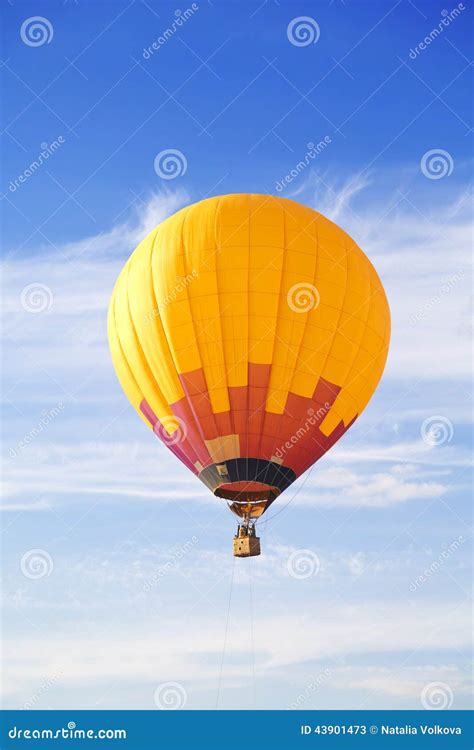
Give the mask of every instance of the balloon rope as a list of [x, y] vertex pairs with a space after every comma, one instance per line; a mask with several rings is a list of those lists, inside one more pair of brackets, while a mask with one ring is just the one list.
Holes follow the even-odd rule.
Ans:
[[305, 485], [310, 476], [315, 468], [316, 464], [313, 464], [310, 468], [301, 484], [297, 487], [295, 491], [285, 504], [285, 505], [272, 515], [268, 518], [265, 516], [264, 520], [258, 523], [258, 527], [259, 531], [266, 531], [266, 527], [269, 522], [279, 515], [289, 506]]
[[232, 595], [234, 575], [235, 565], [235, 557], [233, 557], [232, 569], [230, 585], [228, 605], [223, 648], [220, 668], [220, 672], [218, 682], [216, 702], [216, 710], [218, 707], [219, 699], [222, 679], [225, 655], [227, 641], [230, 612]]
[[254, 613], [253, 600], [252, 577], [252, 557], [248, 557], [249, 582], [250, 598], [250, 630], [251, 646], [252, 668], [253, 696], [253, 708], [256, 708], [256, 691], [255, 668], [254, 632]]

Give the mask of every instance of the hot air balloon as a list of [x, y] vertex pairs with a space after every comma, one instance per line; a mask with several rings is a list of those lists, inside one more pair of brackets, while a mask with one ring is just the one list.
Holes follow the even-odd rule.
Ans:
[[121, 271], [110, 302], [108, 328], [113, 363], [124, 392], [147, 426], [217, 497], [224, 500], [240, 521], [233, 544], [234, 554], [241, 557], [261, 554], [254, 523], [286, 489], [340, 439], [362, 412], [378, 384], [386, 362], [390, 333], [390, 313], [383, 286], [369, 259], [341, 228], [314, 210], [282, 197], [252, 194], [234, 194], [210, 198], [184, 208], [158, 225], [136, 248]]

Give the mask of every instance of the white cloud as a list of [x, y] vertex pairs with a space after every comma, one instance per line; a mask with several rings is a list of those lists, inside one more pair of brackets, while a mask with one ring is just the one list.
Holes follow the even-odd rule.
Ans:
[[312, 176], [301, 188], [298, 196], [305, 195], [312, 206], [340, 224], [367, 253], [381, 277], [386, 289], [392, 316], [392, 335], [391, 348], [385, 377], [402, 378], [412, 387], [416, 379], [470, 378], [471, 367], [470, 350], [472, 338], [472, 305], [471, 272], [472, 223], [468, 190], [452, 195], [452, 200], [430, 210], [409, 191], [397, 191], [383, 203], [378, 194], [380, 179], [362, 177], [350, 178], [341, 186], [329, 178]]
[[[212, 610], [206, 618], [194, 613], [192, 627], [184, 627], [182, 620], [163, 619], [151, 611], [132, 639], [129, 630], [107, 622], [106, 633], [98, 623], [86, 637], [77, 627], [68, 634], [50, 630], [42, 634], [40, 652], [35, 642], [18, 634], [13, 641], [5, 641], [5, 701], [8, 706], [15, 707], [30, 699], [46, 676], [61, 673], [54, 707], [69, 707], [73, 690], [88, 685], [86, 704], [102, 695], [105, 687], [118, 681], [133, 687], [143, 683], [153, 686], [168, 680], [181, 682], [187, 689], [190, 708], [202, 689], [215, 690], [222, 652], [224, 622], [221, 613]], [[348, 667], [342, 673], [339, 668], [341, 659], [357, 658], [358, 662], [371, 667], [374, 656], [389, 651], [393, 654], [435, 652], [448, 644], [461, 651], [468, 647], [467, 638], [469, 615], [469, 606], [439, 608], [438, 604], [409, 609], [397, 601], [371, 606], [322, 602], [313, 603], [308, 599], [305, 611], [261, 614], [254, 619], [253, 627], [256, 668], [259, 677], [277, 679], [299, 665], [314, 662], [326, 663], [334, 673], [329, 679], [342, 687], [345, 682], [361, 690], [381, 690], [390, 693], [390, 679], [388, 673]], [[249, 621], [246, 612], [234, 611], [228, 632], [224, 686], [248, 679], [249, 639]], [[412, 672], [408, 682], [413, 684], [408, 695], [416, 698], [424, 678], [420, 675], [415, 679]], [[351, 638], [347, 639], [347, 624], [351, 622]], [[396, 680], [407, 679], [402, 670]]]
[[295, 504], [313, 505], [334, 507], [387, 507], [410, 500], [425, 499], [433, 499], [443, 496], [448, 490], [447, 486], [439, 482], [407, 481], [402, 477], [388, 472], [381, 472], [365, 475], [343, 470], [335, 470], [333, 475], [321, 472], [314, 479], [310, 486], [306, 486], [304, 490], [299, 493], [295, 500]]
[[424, 687], [431, 682], [442, 682], [449, 686], [455, 695], [470, 695], [470, 686], [468, 675], [457, 666], [446, 664], [435, 664], [425, 663], [419, 666], [403, 666], [390, 669], [382, 667], [370, 666], [336, 668], [332, 684], [342, 690], [346, 689], [366, 692], [367, 694], [359, 707], [368, 709], [375, 694], [382, 694], [391, 698], [404, 698], [415, 708], [423, 708], [421, 701], [421, 695]]
[[[150, 432], [146, 441], [140, 442], [132, 438], [127, 442], [96, 441], [52, 444], [48, 441], [33, 443], [4, 463], [4, 509], [29, 508], [33, 510], [71, 502], [71, 496], [97, 495], [103, 501], [118, 502], [132, 497], [144, 501], [167, 502], [170, 498], [182, 499], [182, 504], [222, 504]], [[365, 507], [381, 508], [413, 500], [438, 498], [458, 488], [459, 480], [453, 481], [450, 469], [470, 465], [469, 456], [461, 449], [451, 451], [447, 448], [421, 448], [418, 457], [411, 444], [399, 444], [392, 449], [366, 446], [334, 451], [289, 489], [282, 498], [282, 505], [295, 494], [294, 506]], [[373, 471], [373, 463], [378, 464], [384, 469]], [[410, 464], [400, 464], [404, 457], [410, 459]], [[24, 493], [31, 499], [25, 505]]]
[[[393, 329], [391, 351], [385, 377], [403, 379], [412, 388], [417, 379], [431, 380], [445, 377], [470, 378], [468, 309], [471, 291], [469, 280], [471, 233], [467, 201], [458, 195], [450, 205], [425, 219], [413, 206], [402, 199], [391, 211], [382, 206], [378, 214], [372, 209], [353, 207], [353, 202], [368, 190], [369, 181], [351, 180], [335, 188], [327, 181], [313, 200], [316, 207], [334, 218], [350, 232], [372, 259], [386, 286], [393, 316]], [[25, 259], [14, 256], [8, 261], [8, 283], [5, 292], [5, 315], [7, 378], [14, 380], [19, 377], [19, 364], [8, 353], [19, 346], [28, 352], [28, 359], [52, 372], [59, 378], [73, 365], [79, 374], [93, 366], [103, 368], [109, 366], [105, 330], [106, 311], [112, 288], [124, 259], [153, 226], [191, 199], [183, 192], [168, 192], [154, 196], [138, 210], [111, 229], [96, 236], [69, 243], [52, 252], [46, 248]], [[44, 283], [52, 290], [53, 306], [41, 316], [25, 312], [21, 306], [21, 292], [27, 285], [36, 282]]]
[[[14, 448], [39, 421], [41, 405], [53, 406], [62, 398], [67, 405], [45, 434], [10, 461], [5, 473], [7, 507], [37, 510], [73, 493], [164, 501], [188, 490], [194, 502], [211, 502], [210, 495], [172, 456], [149, 436], [126, 402], [113, 373], [106, 338], [106, 312], [111, 290], [124, 258], [149, 228], [190, 199], [182, 192], [154, 195], [140, 210], [103, 234], [64, 246], [58, 256], [49, 254], [10, 259], [6, 309], [7, 336], [4, 347], [5, 402], [15, 413], [15, 430], [6, 438], [7, 451]], [[452, 268], [464, 263], [468, 245], [465, 203], [459, 198], [433, 219], [429, 234], [420, 217], [401, 201], [396, 218], [390, 211], [379, 224], [370, 212], [361, 215], [368, 233], [364, 244], [391, 290], [390, 296], [394, 314], [394, 339], [390, 361], [383, 385], [398, 377], [399, 389], [384, 398], [384, 409], [389, 398], [389, 419], [414, 419], [406, 413], [405, 383], [411, 391], [415, 379], [463, 378], [467, 373], [466, 340], [453, 330], [463, 301], [456, 285], [411, 329], [407, 317], [424, 294], [430, 294]], [[333, 449], [305, 482], [296, 502], [330, 505], [383, 507], [417, 499], [441, 497], [448, 491], [449, 476], [427, 476], [427, 467], [463, 468], [470, 462], [466, 451], [455, 441], [440, 448], [428, 446], [420, 439], [382, 438], [376, 424], [388, 418], [375, 412], [376, 421], [367, 421], [371, 440], [359, 429], [357, 443], [344, 441]], [[350, 205], [369, 185], [364, 179], [327, 193], [322, 206], [330, 214], [330, 205], [342, 224], [361, 226]], [[28, 314], [21, 306], [21, 290], [34, 280], [49, 285], [53, 293], [53, 308], [41, 315]], [[389, 466], [407, 462], [425, 468], [409, 478]], [[424, 411], [417, 392], [416, 401], [421, 417], [431, 414], [439, 389], [429, 389], [429, 404]], [[156, 488], [157, 460], [173, 480]], [[140, 471], [133, 457], [138, 451]], [[457, 400], [464, 392], [455, 387]], [[459, 282], [462, 286], [467, 278], [466, 273]], [[77, 479], [70, 483], [71, 471]]]

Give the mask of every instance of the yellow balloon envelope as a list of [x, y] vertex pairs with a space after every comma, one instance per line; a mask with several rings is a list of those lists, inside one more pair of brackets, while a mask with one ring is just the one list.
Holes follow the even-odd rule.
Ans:
[[224, 498], [245, 523], [260, 516], [289, 485], [329, 449], [357, 419], [373, 394], [384, 369], [390, 338], [390, 312], [381, 281], [367, 257], [344, 231], [316, 211], [287, 199], [265, 195], [237, 194], [211, 198], [186, 207], [157, 226], [135, 249], [119, 276], [110, 304], [108, 330], [113, 363], [125, 393], [146, 424], [217, 497]]

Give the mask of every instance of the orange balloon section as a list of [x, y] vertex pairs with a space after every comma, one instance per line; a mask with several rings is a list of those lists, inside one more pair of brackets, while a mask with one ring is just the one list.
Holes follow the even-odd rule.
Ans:
[[381, 281], [367, 257], [344, 231], [322, 215], [291, 200], [266, 195], [238, 194], [211, 198], [186, 207], [157, 226], [133, 252], [118, 278], [110, 304], [108, 330], [113, 363], [125, 393], [144, 421], [167, 446], [216, 496], [226, 499], [234, 513], [247, 520], [258, 518], [291, 483], [330, 449], [358, 417], [373, 394], [385, 366], [390, 336], [390, 311]]

